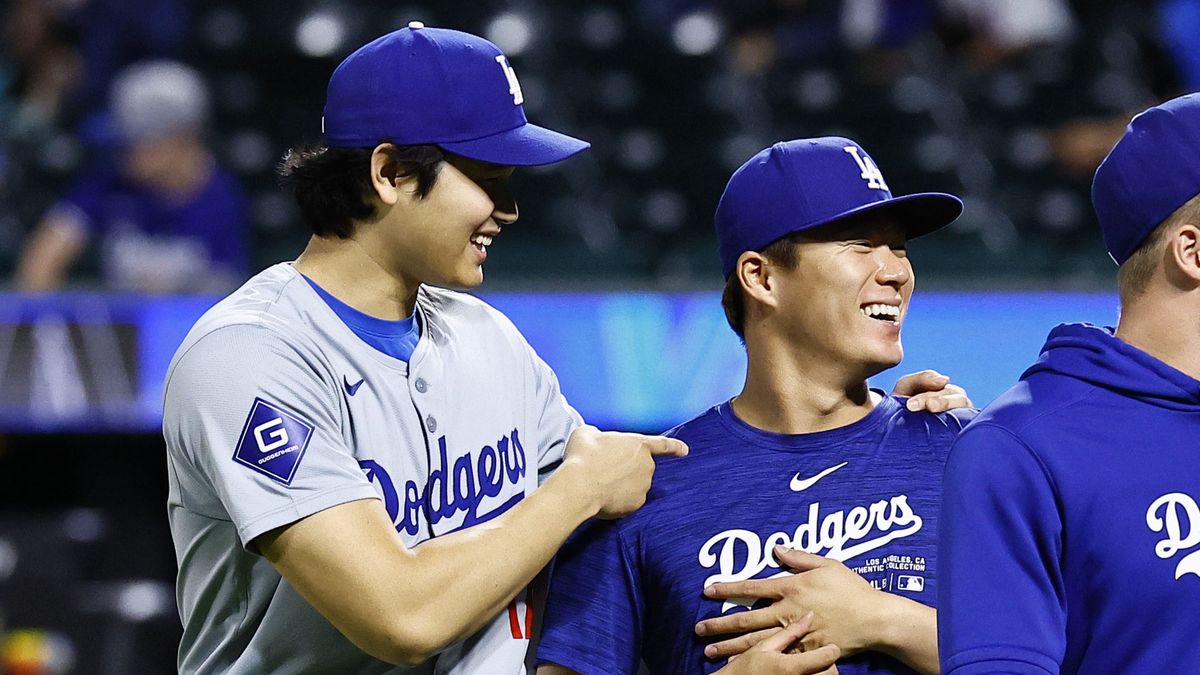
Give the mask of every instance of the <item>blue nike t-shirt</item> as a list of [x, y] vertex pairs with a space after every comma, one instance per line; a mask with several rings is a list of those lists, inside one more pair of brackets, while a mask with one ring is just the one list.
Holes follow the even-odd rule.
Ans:
[[[537, 661], [562, 665], [585, 674], [636, 674], [641, 659], [654, 673], [710, 673], [725, 664], [703, 656], [705, 645], [730, 636], [702, 639], [693, 633], [696, 622], [746, 608], [703, 597], [702, 588], [714, 582], [770, 577], [782, 573], [770, 552], [777, 543], [840, 560], [877, 587], [932, 606], [936, 598], [936, 546], [942, 472], [951, 443], [975, 411], [936, 414], [908, 412], [901, 400], [886, 396], [872, 412], [854, 424], [828, 431], [798, 435], [773, 434], [743, 423], [726, 402], [667, 433], [689, 443], [688, 457], [660, 459], [646, 506], [628, 517], [613, 521], [592, 521], [571, 539], [557, 556]], [[881, 654], [866, 654], [837, 664], [841, 673], [910, 673], [904, 665]]]

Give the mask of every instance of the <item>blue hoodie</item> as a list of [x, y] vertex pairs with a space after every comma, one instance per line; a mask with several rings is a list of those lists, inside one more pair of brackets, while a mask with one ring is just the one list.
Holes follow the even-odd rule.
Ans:
[[960, 675], [983, 673], [1200, 673], [1200, 412], [1200, 382], [1116, 338], [1110, 329], [1067, 323], [1052, 330], [1038, 362], [1023, 374], [1020, 382], [982, 412], [956, 440], [947, 463], [940, 529], [939, 644], [943, 674]]

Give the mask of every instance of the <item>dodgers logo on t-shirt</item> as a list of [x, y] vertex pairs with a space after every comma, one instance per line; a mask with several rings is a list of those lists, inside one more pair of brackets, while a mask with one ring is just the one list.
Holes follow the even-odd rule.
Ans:
[[265, 475], [285, 485], [290, 485], [314, 430], [313, 426], [302, 419], [284, 411], [277, 406], [261, 399], [256, 398], [241, 434], [233, 460]]

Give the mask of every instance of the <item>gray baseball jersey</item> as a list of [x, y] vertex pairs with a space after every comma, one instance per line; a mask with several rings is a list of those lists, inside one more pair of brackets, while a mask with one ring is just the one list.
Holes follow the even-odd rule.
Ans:
[[494, 518], [534, 491], [543, 475], [561, 460], [567, 437], [582, 421], [561, 395], [556, 377], [503, 314], [469, 295], [425, 287], [418, 292], [417, 311], [423, 334], [408, 364], [381, 353], [355, 335], [288, 263], [271, 266], [203, 315], [174, 356], [165, 387], [164, 433], [168, 453], [170, 522], [179, 566], [177, 597], [184, 629], [178, 664], [184, 673], [521, 673], [528, 644], [529, 618], [522, 596], [481, 632], [411, 671], [378, 661], [356, 648], [292, 589], [251, 545], [256, 536], [336, 505], [365, 498], [380, 499], [407, 546]]

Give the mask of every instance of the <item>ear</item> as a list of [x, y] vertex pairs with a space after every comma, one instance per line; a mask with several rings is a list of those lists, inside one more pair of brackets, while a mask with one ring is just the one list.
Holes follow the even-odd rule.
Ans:
[[774, 280], [772, 274], [772, 268], [767, 258], [757, 251], [747, 251], [740, 255], [735, 266], [734, 274], [736, 274], [746, 294], [755, 301], [774, 308], [778, 304], [774, 291]]
[[1200, 224], [1185, 223], [1169, 235], [1167, 249], [1167, 258], [1178, 270], [1181, 275], [1190, 282], [1191, 287], [1200, 287]]
[[389, 151], [395, 146], [386, 142], [375, 147], [370, 158], [371, 184], [375, 194], [385, 205], [394, 206], [400, 199], [407, 181], [407, 177], [400, 177], [398, 164], [392, 159]]

